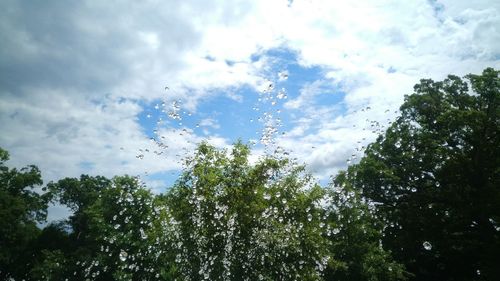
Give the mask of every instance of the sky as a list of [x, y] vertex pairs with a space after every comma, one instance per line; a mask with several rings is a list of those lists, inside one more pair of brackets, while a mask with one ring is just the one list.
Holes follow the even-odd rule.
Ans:
[[[442, 81], [449, 73], [461, 76], [471, 73], [479, 73], [486, 67], [500, 68], [500, 2], [492, 0], [338, 1], [305, 0], [301, 1], [264, 0], [210, 1], [195, 0], [171, 1], [5, 1], [0, 2], [0, 146], [11, 153], [10, 167], [20, 167], [33, 163], [40, 168], [45, 183], [82, 174], [111, 176], [124, 174], [139, 175], [154, 192], [163, 192], [173, 183], [182, 166], [182, 161], [203, 139], [220, 148], [228, 148], [239, 139], [253, 147], [252, 161], [279, 147], [302, 164], [320, 180], [324, 181], [362, 156], [362, 149], [379, 135], [397, 115], [404, 98], [423, 77]], [[52, 206], [49, 216], [52, 220], [64, 217], [68, 212], [60, 206]]]

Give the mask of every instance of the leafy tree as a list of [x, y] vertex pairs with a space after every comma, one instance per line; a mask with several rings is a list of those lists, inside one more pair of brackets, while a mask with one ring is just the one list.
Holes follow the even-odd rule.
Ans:
[[[28, 250], [15, 261], [24, 261], [13, 266], [5, 277], [20, 277], [25, 280], [331, 280], [404, 280], [404, 271], [380, 245], [380, 222], [374, 218], [367, 204], [351, 186], [345, 185], [338, 188], [321, 188], [303, 168], [275, 155], [263, 157], [255, 164], [248, 163], [250, 148], [238, 142], [230, 152], [202, 143], [191, 158], [187, 160], [184, 172], [171, 189], [164, 194], [154, 195], [137, 178], [122, 176], [111, 179], [83, 175], [79, 178], [67, 178], [47, 184], [50, 195], [74, 211], [68, 220], [51, 223], [41, 230], [32, 224], [35, 233], [23, 247]], [[46, 210], [47, 195], [42, 209], [36, 211], [43, 215]], [[8, 248], [4, 253], [13, 254]]]
[[24, 272], [29, 272], [29, 275], [24, 278], [24, 280], [65, 280], [64, 276], [69, 276], [72, 268], [67, 262], [70, 255], [74, 248], [71, 241], [67, 224], [64, 222], [53, 222], [44, 227], [41, 231], [40, 235], [31, 244], [33, 255], [31, 259], [32, 261], [32, 268], [23, 268]]
[[185, 172], [166, 196], [166, 202], [172, 217], [170, 221], [173, 232], [174, 251], [181, 276], [190, 280], [311, 280], [405, 280], [404, 269], [378, 244], [381, 237], [380, 226], [360, 196], [347, 187], [325, 189], [316, 184], [311, 176], [304, 172], [304, 168], [280, 157], [266, 156], [254, 165], [248, 163], [249, 148], [238, 142], [231, 152], [217, 150], [205, 144], [200, 146], [192, 159], [188, 160]]
[[389, 253], [380, 247], [380, 223], [372, 215], [367, 205], [351, 186], [325, 189], [316, 184], [311, 176], [304, 172], [304, 168], [280, 157], [266, 156], [255, 164], [248, 163], [249, 148], [238, 142], [231, 151], [219, 150], [204, 143], [198, 147], [193, 157], [187, 160], [183, 174], [167, 193], [155, 196], [133, 177], [116, 177], [110, 180], [99, 177], [83, 176], [79, 179], [65, 179], [49, 185], [49, 189], [63, 202], [75, 211], [68, 222], [49, 226], [43, 231], [62, 242], [59, 246], [45, 234], [38, 239], [46, 246], [38, 249], [39, 258], [31, 273], [34, 280], [48, 278], [75, 280], [344, 280], [405, 280], [403, 267], [393, 261]]
[[[152, 253], [159, 248], [155, 243], [150, 230], [152, 226], [153, 215], [152, 210], [153, 195], [148, 191], [134, 178], [126, 176], [116, 177], [111, 180], [99, 176], [95, 177], [83, 175], [79, 179], [67, 178], [48, 185], [50, 190], [56, 195], [60, 202], [71, 208], [74, 212], [66, 223], [70, 230], [68, 234], [69, 247], [46, 253], [49, 258], [58, 257], [59, 251], [64, 251], [64, 259], [59, 259], [58, 263], [65, 264], [51, 271], [52, 275], [63, 276], [68, 280], [158, 280], [155, 276], [156, 268], [153, 268], [159, 252]], [[43, 262], [52, 264], [50, 259]]]
[[429, 79], [422, 80], [415, 87], [415, 94], [405, 97], [405, 102], [401, 107], [401, 115], [386, 132], [367, 148], [364, 158], [356, 165], [349, 167], [348, 172], [338, 180], [358, 188], [375, 204], [386, 223], [383, 242], [407, 267], [414, 275], [414, 280], [500, 280], [500, 168], [500, 88], [499, 71], [487, 67], [481, 75], [468, 75], [463, 79], [451, 75], [443, 81], [435, 82]]
[[102, 191], [111, 184], [111, 181], [105, 177], [99, 176], [94, 177], [86, 175], [81, 175], [80, 178], [65, 178], [56, 182], [52, 182], [47, 185], [47, 188], [53, 195], [57, 202], [68, 207], [73, 212], [70, 217], [68, 223], [72, 231], [72, 238], [77, 242], [83, 245], [87, 236], [88, 228], [88, 217], [85, 211], [98, 199]]
[[328, 235], [332, 241], [331, 253], [339, 262], [336, 266], [327, 271], [325, 280], [369, 280], [373, 281], [384, 280], [405, 280], [409, 277], [403, 265], [395, 261], [390, 252], [384, 249], [381, 244], [383, 223], [374, 216], [375, 206], [368, 203], [356, 188], [345, 182], [346, 173], [342, 172], [338, 175], [333, 183], [326, 191], [327, 203], [325, 209], [332, 231]]
[[90, 223], [91, 217], [88, 213], [89, 208], [94, 205], [100, 196], [104, 189], [111, 185], [111, 180], [100, 176], [93, 177], [86, 175], [81, 175], [80, 178], [65, 178], [55, 182], [51, 182], [46, 186], [55, 201], [70, 208], [73, 211], [68, 220], [50, 224], [44, 230], [37, 242], [37, 251], [39, 258], [36, 265], [32, 271], [32, 276], [33, 280], [40, 280], [42, 277], [47, 278], [75, 280], [84, 280], [84, 274], [83, 269], [86, 265], [83, 261], [91, 261], [94, 254], [99, 248], [98, 238], [90, 230]]
[[26, 276], [25, 268], [29, 268], [32, 262], [31, 253], [31, 243], [40, 233], [37, 223], [41, 223], [46, 219], [47, 211], [47, 205], [50, 198], [49, 194], [42, 194], [37, 189], [42, 183], [40, 171], [36, 166], [31, 165], [18, 170], [14, 168], [10, 169], [4, 164], [9, 158], [8, 152], [0, 148], [0, 220], [1, 224], [0, 231], [0, 280], [6, 280], [10, 278], [21, 279]]
[[201, 144], [193, 158], [188, 161], [185, 172], [166, 196], [166, 201], [172, 216], [173, 237], [180, 276], [187, 280], [318, 280], [329, 261], [327, 249], [328, 240], [324, 238], [319, 211], [315, 203], [323, 196], [319, 186], [315, 185], [308, 176], [301, 176], [304, 170], [300, 167], [294, 167], [286, 160], [267, 158], [252, 166], [248, 162], [249, 148], [238, 142], [230, 153], [219, 151], [206, 144]]

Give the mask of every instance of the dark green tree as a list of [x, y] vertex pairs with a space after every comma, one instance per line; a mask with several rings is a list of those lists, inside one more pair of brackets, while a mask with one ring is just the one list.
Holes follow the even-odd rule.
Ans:
[[73, 241], [75, 246], [88, 244], [87, 239], [94, 239], [89, 237], [88, 222], [89, 218], [86, 211], [91, 205], [95, 203], [101, 194], [102, 191], [111, 185], [111, 180], [101, 176], [95, 176], [81, 175], [80, 178], [65, 178], [55, 182], [51, 182], [47, 185], [47, 189], [50, 191], [57, 203], [67, 206], [72, 212], [67, 222], [68, 227], [71, 229], [71, 238]]
[[383, 222], [375, 217], [375, 206], [371, 204], [360, 194], [359, 189], [355, 188], [345, 181], [346, 174], [342, 172], [336, 178], [332, 185], [326, 189], [328, 202], [325, 209], [328, 218], [328, 222], [331, 227], [331, 231], [328, 235], [332, 242], [331, 253], [338, 262], [335, 267], [330, 268], [326, 273], [325, 280], [346, 280], [355, 281], [368, 280], [372, 281], [393, 280], [405, 280], [409, 277], [403, 265], [395, 261], [390, 252], [383, 248], [381, 243]]
[[37, 223], [41, 223], [45, 221], [47, 213], [47, 209], [50, 198], [48, 193], [43, 194], [41, 188], [42, 182], [40, 170], [32, 164], [19, 170], [15, 168], [10, 169], [4, 164], [9, 158], [8, 152], [0, 148], [0, 256], [0, 280], [6, 280], [12, 278], [21, 280], [27, 276], [26, 268], [30, 268], [33, 264], [32, 249], [32, 243], [37, 238], [40, 233]]
[[84, 280], [84, 276], [85, 262], [91, 262], [95, 252], [98, 251], [100, 245], [98, 239], [90, 229], [90, 223], [91, 217], [88, 210], [94, 205], [105, 189], [111, 185], [111, 180], [100, 176], [95, 176], [81, 175], [80, 178], [65, 178], [58, 181], [47, 184], [47, 188], [52, 196], [54, 201], [68, 207], [72, 212], [68, 219], [49, 225], [43, 229], [43, 233], [37, 242], [37, 248], [39, 259], [36, 266], [32, 269], [32, 280], [39, 280], [42, 278], [55, 279]]
[[378, 207], [379, 215], [385, 220], [384, 243], [414, 276], [413, 280], [500, 280], [500, 187], [500, 88], [499, 71], [487, 67], [481, 75], [468, 75], [463, 79], [451, 75], [443, 81], [436, 82], [429, 79], [422, 80], [415, 87], [415, 93], [406, 97], [401, 109], [401, 115], [386, 132], [367, 148], [364, 158], [356, 165], [349, 167], [348, 172], [338, 179], [358, 189]]
[[[153, 213], [153, 195], [141, 185], [136, 178], [126, 176], [116, 177], [110, 180], [100, 176], [95, 177], [83, 175], [79, 179], [73, 178], [66, 178], [54, 183], [50, 183], [48, 187], [61, 204], [68, 206], [74, 212], [63, 225], [70, 231], [65, 232], [70, 245], [51, 250], [45, 249], [42, 253], [46, 258], [33, 273], [62, 277], [69, 280], [158, 280], [156, 273], [162, 271], [154, 266], [161, 250], [158, 246], [152, 231], [153, 221], [156, 217]], [[57, 261], [59, 266], [55, 267], [53, 261]]]

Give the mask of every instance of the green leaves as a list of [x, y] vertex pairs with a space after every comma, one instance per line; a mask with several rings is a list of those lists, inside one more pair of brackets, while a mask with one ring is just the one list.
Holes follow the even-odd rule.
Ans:
[[322, 274], [317, 270], [318, 263], [323, 267], [328, 258], [324, 246], [329, 242], [322, 235], [313, 201], [319, 198], [317, 190], [306, 188], [315, 186], [307, 176], [302, 176], [303, 167], [293, 167], [285, 160], [267, 158], [254, 165], [248, 165], [249, 148], [238, 142], [231, 152], [219, 151], [203, 143], [194, 155], [187, 163], [188, 168], [167, 195], [167, 201], [170, 207], [175, 228], [174, 250], [181, 275], [192, 280], [206, 279], [215, 280], [273, 280], [300, 276], [303, 280], [316, 279]]
[[25, 265], [30, 262], [28, 252], [30, 252], [29, 243], [36, 238], [40, 231], [37, 227], [36, 224], [45, 220], [47, 212], [47, 205], [50, 198], [45, 194], [41, 194], [36, 190], [42, 183], [40, 172], [36, 166], [29, 166], [19, 170], [15, 169], [10, 169], [3, 164], [9, 159], [8, 153], [4, 150], [0, 148], [0, 222], [2, 222], [0, 229], [0, 279], [5, 280], [11, 278], [24, 277], [26, 273], [18, 265]]
[[[137, 178], [121, 176], [110, 179], [83, 175], [79, 178], [67, 178], [47, 184], [48, 193], [59, 202], [71, 208], [73, 213], [68, 220], [46, 226], [42, 232], [32, 223], [33, 235], [24, 240], [25, 249], [32, 247], [28, 254], [22, 256], [24, 265], [20, 267], [12, 264], [6, 273], [29, 280], [298, 280], [404, 280], [403, 267], [392, 260], [389, 253], [380, 246], [381, 225], [361, 196], [351, 185], [321, 188], [305, 170], [286, 159], [268, 156], [251, 165], [249, 161], [250, 149], [241, 143], [236, 143], [231, 150], [221, 150], [202, 142], [192, 158], [187, 159], [183, 173], [176, 182], [165, 194], [154, 195]], [[28, 175], [2, 169], [16, 177], [27, 176], [23, 179], [7, 181], [10, 190], [22, 190], [11, 196], [13, 200], [21, 200], [26, 191], [18, 187], [36, 182], [37, 169]], [[6, 234], [19, 238], [23, 236], [9, 229]], [[7, 248], [3, 253], [12, 254], [14, 250]]]
[[[349, 168], [348, 173], [337, 176], [337, 182], [352, 185], [378, 205], [377, 209], [386, 222], [383, 241], [415, 276], [414, 280], [469, 280], [498, 279], [500, 273], [494, 263], [500, 263], [499, 256], [492, 253], [500, 251], [499, 233], [492, 228], [490, 219], [500, 216], [500, 179], [499, 174], [500, 156], [500, 92], [499, 71], [489, 68], [480, 75], [469, 75], [463, 80], [455, 76], [450, 76], [443, 81], [422, 80], [415, 87], [415, 94], [405, 97], [405, 102], [401, 107], [401, 115], [382, 137], [368, 147], [360, 163]], [[433, 245], [431, 250], [426, 250], [422, 245], [425, 240]]]

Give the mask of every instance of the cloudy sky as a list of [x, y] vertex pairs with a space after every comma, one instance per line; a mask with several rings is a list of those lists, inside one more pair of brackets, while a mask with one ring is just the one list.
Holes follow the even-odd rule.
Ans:
[[396, 115], [405, 94], [411, 94], [413, 85], [421, 78], [442, 79], [448, 74], [480, 73], [486, 66], [500, 68], [500, 2], [492, 0], [338, 1], [306, 0], [302, 1], [260, 0], [216, 1], [188, 0], [176, 1], [4, 1], [0, 5], [0, 146], [11, 153], [10, 166], [37, 165], [41, 168], [45, 182], [83, 173], [110, 176], [122, 174], [140, 175], [155, 191], [160, 192], [173, 181], [180, 167], [180, 160], [204, 139], [220, 147], [227, 147], [238, 139], [254, 144], [255, 157], [265, 152], [264, 142], [273, 141], [307, 166], [320, 179], [325, 179], [360, 156], [359, 149], [374, 139]]

